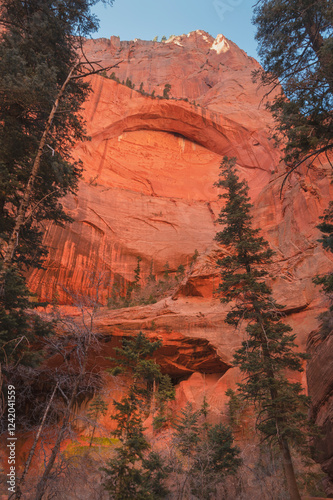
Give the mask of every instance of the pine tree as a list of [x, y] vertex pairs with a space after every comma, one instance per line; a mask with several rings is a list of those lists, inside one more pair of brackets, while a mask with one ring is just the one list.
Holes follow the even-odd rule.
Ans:
[[290, 444], [301, 445], [306, 443], [305, 430], [307, 426], [306, 410], [307, 400], [299, 383], [292, 383], [287, 380], [285, 370], [302, 372], [302, 362], [307, 356], [296, 352], [295, 335], [291, 333], [290, 326], [282, 322], [281, 306], [274, 301], [270, 287], [266, 284], [267, 274], [267, 266], [270, 262], [273, 254], [267, 242], [259, 234], [259, 230], [252, 227], [251, 204], [248, 195], [248, 187], [245, 181], [240, 181], [235, 171], [236, 160], [225, 157], [221, 164], [220, 178], [216, 185], [226, 191], [220, 197], [226, 201], [216, 221], [225, 228], [215, 236], [216, 241], [228, 248], [231, 254], [217, 261], [221, 274], [221, 281], [219, 288], [222, 303], [234, 303], [226, 318], [226, 322], [237, 326], [243, 319], [246, 323], [247, 338], [234, 356], [234, 363], [246, 376], [246, 381], [238, 385], [243, 399], [256, 404], [258, 415], [256, 426], [266, 439], [276, 441], [280, 450], [290, 498], [296, 500], [300, 499], [290, 451]]
[[[36, 366], [41, 361], [43, 354], [42, 348], [36, 349], [37, 342], [53, 333], [53, 323], [44, 321], [31, 310], [29, 314], [25, 311], [33, 306], [29, 301], [30, 294], [26, 286], [24, 277], [16, 270], [12, 268], [6, 272], [5, 291], [4, 296], [0, 304], [0, 364], [2, 364], [2, 371], [6, 375], [8, 366], [20, 364], [32, 366]], [[0, 392], [1, 390], [1, 376], [0, 378]]]
[[259, 55], [264, 69], [256, 72], [262, 83], [268, 87], [268, 94], [272, 89], [277, 90], [282, 84], [282, 90], [268, 107], [276, 118], [279, 134], [283, 133], [285, 140], [285, 160], [292, 170], [309, 158], [312, 162], [320, 153], [333, 151], [333, 115], [332, 111], [333, 95], [333, 50], [332, 46], [333, 28], [333, 11], [331, 2], [326, 0], [260, 0], [256, 5], [254, 13], [254, 23], [257, 28], [256, 38], [259, 43]]
[[94, 435], [98, 421], [100, 417], [105, 415], [107, 411], [107, 405], [106, 403], [99, 394], [98, 394], [94, 400], [90, 403], [88, 413], [87, 411], [87, 416], [92, 420], [93, 424], [92, 426], [93, 428], [90, 440], [90, 442], [89, 446], [92, 447], [91, 446], [93, 442]]
[[[46, 219], [62, 225], [70, 220], [59, 200], [68, 193], [75, 191], [82, 168], [80, 163], [73, 160], [71, 150], [74, 143], [85, 138], [84, 123], [77, 113], [89, 93], [89, 85], [79, 78], [78, 65], [80, 40], [75, 36], [88, 34], [97, 27], [95, 18], [90, 12], [90, 1], [67, 0], [56, 6], [52, 0], [4, 0], [1, 6], [0, 67], [1, 86], [0, 99], [0, 227], [3, 255], [6, 262], [7, 250], [22, 200], [29, 189], [29, 197], [15, 247], [11, 252], [10, 258], [13, 262], [28, 265], [38, 265], [45, 252], [41, 242], [40, 222]], [[31, 187], [28, 183], [53, 106], [64, 84], [75, 72], [77, 78], [71, 78], [63, 91], [59, 106], [52, 119], [40, 159], [40, 167]]]
[[169, 95], [171, 90], [171, 86], [168, 82], [166, 85], [165, 83], [165, 86], [163, 90], [163, 98], [168, 99], [169, 99]]
[[[333, 297], [333, 273], [329, 273], [322, 276], [316, 276], [313, 281], [316, 285], [321, 285], [324, 292], [329, 299], [331, 304], [328, 310], [320, 314], [318, 318], [320, 321], [320, 332], [323, 337], [330, 335], [333, 329], [333, 305], [332, 301]], [[333, 203], [330, 201], [329, 207], [321, 218], [322, 222], [316, 227], [322, 232], [322, 236], [318, 241], [321, 242], [324, 249], [333, 252]]]
[[[97, 27], [97, 19], [90, 13], [91, 2], [87, 0], [66, 0], [56, 3], [51, 0], [3, 0], [0, 9], [0, 234], [0, 328], [1, 362], [28, 362], [29, 354], [22, 352], [31, 350], [32, 342], [42, 334], [41, 328], [42, 322], [25, 311], [29, 308], [29, 294], [25, 284], [24, 274], [28, 268], [41, 266], [46, 250], [42, 243], [42, 221], [51, 221], [62, 226], [71, 220], [62, 208], [61, 198], [67, 194], [75, 192], [82, 168], [81, 164], [72, 158], [71, 149], [75, 141], [85, 138], [85, 126], [78, 113], [89, 92], [89, 85], [83, 81], [87, 61], [80, 61], [80, 50], [81, 36], [87, 35]], [[44, 324], [44, 335], [50, 327]]]
[[112, 370], [112, 374], [126, 373], [131, 376], [131, 383], [127, 394], [119, 401], [114, 401], [116, 412], [111, 418], [117, 422], [117, 428], [112, 434], [119, 439], [121, 444], [116, 450], [116, 456], [109, 461], [107, 468], [103, 469], [107, 476], [105, 486], [113, 500], [130, 500], [134, 498], [140, 500], [157, 500], [166, 496], [167, 490], [164, 485], [164, 480], [167, 476], [168, 472], [160, 456], [155, 452], [148, 453], [151, 447], [144, 434], [143, 419], [148, 416], [157, 393], [160, 397], [160, 401], [165, 402], [174, 398], [174, 390], [171, 386], [171, 381], [167, 375], [162, 375], [159, 365], [151, 358], [153, 354], [161, 345], [160, 341], [150, 342], [141, 331], [134, 340], [123, 340], [122, 348], [116, 348], [118, 358], [110, 359], [118, 365]]
[[320, 240], [324, 249], [333, 252], [333, 202], [330, 202], [328, 209], [324, 213], [323, 217], [321, 217], [322, 221], [317, 227], [323, 234]]
[[194, 411], [190, 402], [182, 410], [179, 418], [175, 425], [175, 432], [173, 436], [173, 441], [180, 456], [177, 473], [183, 476], [181, 490], [184, 490], [188, 483], [190, 491], [197, 498], [201, 500], [205, 500], [210, 497], [215, 492], [217, 484], [221, 482], [225, 476], [234, 474], [241, 463], [239, 456], [239, 449], [233, 445], [233, 438], [230, 430], [221, 424], [214, 425], [207, 423], [206, 419], [209, 412], [209, 407], [205, 399], [200, 410]]

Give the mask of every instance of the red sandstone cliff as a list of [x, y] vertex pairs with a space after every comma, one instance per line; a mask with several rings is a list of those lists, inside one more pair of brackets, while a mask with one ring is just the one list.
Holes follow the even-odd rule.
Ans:
[[[279, 302], [287, 305], [288, 320], [297, 335], [299, 345], [304, 349], [309, 333], [317, 327], [316, 317], [326, 304], [318, 289], [312, 283], [313, 274], [326, 272], [332, 268], [332, 257], [324, 252], [317, 240], [319, 233], [315, 227], [330, 198], [329, 166], [322, 160], [310, 168], [293, 174], [279, 197], [285, 169], [270, 137], [271, 117], [266, 111], [262, 102], [265, 92], [252, 82], [251, 73], [259, 64], [221, 34], [215, 40], [205, 32], [197, 31], [162, 43], [137, 40], [122, 43], [117, 37], [87, 41], [85, 47], [87, 57], [109, 65], [119, 63], [114, 75], [122, 81], [129, 78], [138, 90], [142, 81], [144, 92], [162, 96], [165, 83], [171, 84], [170, 99], [152, 98], [102, 76], [94, 76], [91, 81], [93, 92], [84, 112], [91, 141], [76, 146], [75, 155], [83, 161], [84, 177], [77, 196], [68, 197], [63, 204], [76, 222], [66, 228], [48, 227], [45, 240], [50, 252], [44, 270], [35, 270], [30, 278], [30, 286], [41, 298], [50, 300], [56, 295], [62, 305], [71, 301], [70, 290], [92, 293], [91, 272], [103, 273], [102, 296], [105, 304], [115, 280], [124, 286], [133, 280], [138, 255], [141, 259], [143, 278], [152, 270], [160, 276], [167, 261], [172, 272], [181, 264], [187, 267], [187, 274], [176, 293], [152, 305], [114, 311], [104, 309], [97, 321], [97, 329], [108, 334], [128, 334], [139, 330], [152, 331], [171, 345], [179, 345], [168, 364], [179, 374], [185, 370], [190, 379], [180, 387], [179, 398], [198, 400], [204, 385], [210, 403], [218, 413], [225, 405], [224, 389], [234, 384], [235, 374], [229, 368], [233, 353], [242, 340], [242, 334], [223, 324], [226, 309], [212, 293], [219, 280], [214, 265], [218, 248], [213, 239], [217, 229], [215, 221], [221, 205], [215, 184], [222, 155], [236, 156], [240, 175], [248, 181], [254, 207], [254, 224], [260, 227], [276, 253], [270, 274], [271, 285]], [[197, 339], [203, 361], [207, 355], [210, 361], [201, 365], [190, 354], [184, 365], [181, 353], [187, 339]], [[196, 249], [200, 256], [193, 266], [189, 265]], [[205, 381], [202, 374], [207, 372], [211, 375]]]

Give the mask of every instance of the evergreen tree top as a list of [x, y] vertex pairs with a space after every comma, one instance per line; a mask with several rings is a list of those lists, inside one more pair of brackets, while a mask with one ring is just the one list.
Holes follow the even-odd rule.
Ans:
[[265, 263], [269, 262], [273, 254], [272, 250], [268, 248], [268, 242], [258, 235], [260, 229], [252, 229], [252, 222], [253, 218], [250, 212], [252, 207], [248, 194], [249, 188], [245, 180], [241, 181], [235, 171], [236, 162], [236, 158], [232, 158], [224, 157], [221, 163], [219, 179], [215, 186], [219, 188], [223, 188], [227, 191], [219, 195], [219, 197], [226, 200], [226, 204], [221, 210], [216, 222], [225, 226], [223, 230], [217, 233], [215, 240], [223, 245], [228, 246], [232, 243], [235, 247], [238, 257], [244, 260], [244, 262], [255, 263], [265, 260]]
[[255, 5], [253, 21], [257, 28], [256, 38], [259, 45], [258, 50], [263, 68], [256, 71], [262, 84], [267, 87], [267, 94], [271, 94], [272, 100], [267, 105], [277, 122], [277, 132], [274, 138], [280, 143], [282, 133], [284, 137], [284, 158], [292, 170], [308, 159], [312, 161], [322, 152], [333, 151], [333, 115], [332, 111], [333, 99], [333, 15], [332, 2], [327, 0], [259, 0]]
[[[271, 261], [273, 252], [269, 247], [268, 243], [263, 237], [259, 236], [259, 230], [252, 227], [253, 218], [250, 212], [252, 207], [248, 193], [249, 188], [246, 182], [240, 180], [236, 172], [236, 158], [223, 157], [220, 169], [220, 179], [215, 185], [226, 190], [219, 198], [226, 199], [226, 204], [221, 210], [217, 222], [226, 226], [214, 236], [217, 242], [228, 247], [230, 254], [216, 262], [221, 271], [221, 282], [218, 289], [222, 294], [221, 302], [229, 302], [242, 296], [243, 301], [247, 302], [255, 297], [260, 302], [263, 309], [271, 309], [271, 305], [265, 304], [265, 298], [271, 294], [271, 290], [263, 280], [267, 275], [267, 266]], [[228, 320], [233, 323], [242, 313], [236, 309], [228, 314]], [[249, 310], [244, 316], [250, 315]]]
[[[240, 393], [243, 399], [255, 403], [259, 412], [255, 427], [264, 434], [266, 439], [277, 440], [282, 451], [284, 467], [288, 469], [289, 488], [295, 487], [294, 474], [290, 460], [283, 453], [287, 449], [289, 457], [289, 441], [298, 445], [304, 443], [304, 431], [307, 425], [306, 407], [308, 402], [300, 384], [289, 382], [286, 377], [285, 370], [302, 371], [306, 355], [295, 351], [295, 337], [290, 326], [282, 321], [281, 306], [275, 302], [270, 288], [265, 281], [268, 273], [267, 266], [271, 261], [272, 253], [267, 241], [260, 236], [258, 230], [252, 228], [251, 205], [249, 201], [247, 184], [239, 179], [235, 171], [237, 161], [226, 157], [222, 160], [220, 179], [217, 185], [227, 190], [221, 197], [227, 201], [221, 211], [218, 221], [226, 226], [216, 237], [217, 241], [227, 246], [231, 254], [219, 260], [217, 264], [221, 271], [221, 282], [219, 287], [222, 302], [233, 302], [232, 308], [227, 314], [225, 322], [237, 325], [244, 319], [246, 338], [234, 356], [234, 363], [246, 376], [243, 382], [238, 384]], [[299, 499], [298, 495], [290, 497]]]
[[124, 338], [122, 341], [122, 347], [116, 347], [115, 350], [118, 356], [117, 358], [108, 358], [112, 361], [115, 361], [119, 365], [129, 368], [137, 368], [138, 363], [146, 361], [152, 361], [145, 359], [151, 357], [154, 352], [162, 346], [162, 342], [158, 340], [152, 342], [140, 331], [137, 336], [133, 337], [129, 339]]

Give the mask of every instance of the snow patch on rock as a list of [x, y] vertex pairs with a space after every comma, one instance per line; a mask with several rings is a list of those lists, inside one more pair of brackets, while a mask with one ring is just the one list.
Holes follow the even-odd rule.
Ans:
[[175, 36], [173, 35], [165, 42], [166, 44], [173, 43], [179, 46], [183, 47], [183, 44], [181, 43], [182, 37], [180, 36]]
[[227, 52], [230, 48], [230, 46], [227, 41], [225, 37], [221, 34], [219, 34], [214, 41], [213, 45], [211, 47], [212, 50], [214, 50], [219, 54]]

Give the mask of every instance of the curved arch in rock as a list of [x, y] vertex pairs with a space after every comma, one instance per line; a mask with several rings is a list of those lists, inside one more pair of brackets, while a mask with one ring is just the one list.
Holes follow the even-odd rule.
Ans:
[[95, 139], [107, 140], [119, 136], [124, 133], [142, 130], [149, 130], [180, 134], [189, 140], [199, 144], [207, 149], [220, 155], [231, 154], [236, 154], [234, 145], [248, 141], [251, 136], [251, 132], [244, 127], [216, 113], [205, 112], [203, 108], [194, 109], [190, 104], [159, 101], [155, 102], [151, 99], [145, 97], [143, 103], [141, 98], [134, 100], [129, 107], [125, 115], [120, 119], [108, 125], [102, 132], [98, 132], [92, 136]]

